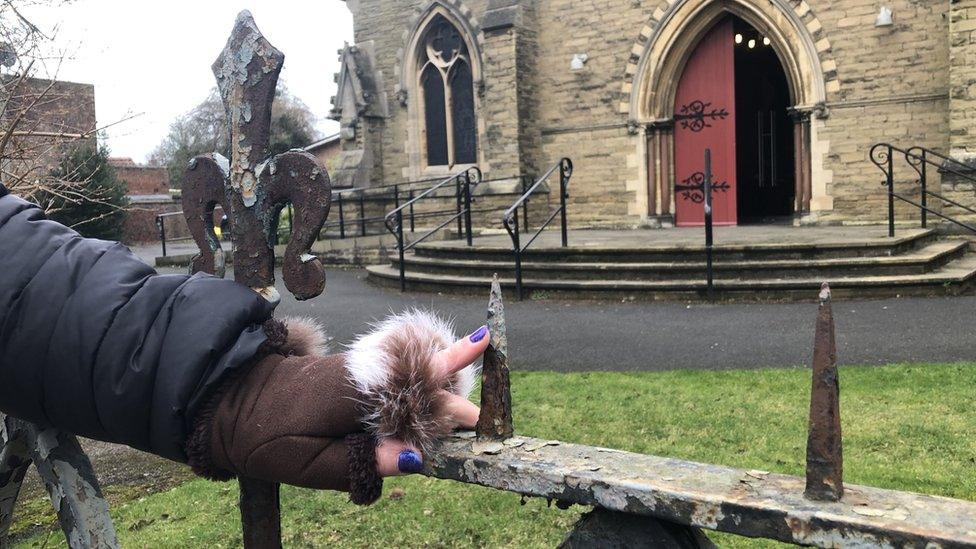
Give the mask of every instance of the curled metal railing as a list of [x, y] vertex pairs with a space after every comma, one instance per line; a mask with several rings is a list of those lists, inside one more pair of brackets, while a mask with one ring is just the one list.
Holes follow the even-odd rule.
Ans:
[[[930, 207], [927, 199], [931, 197], [976, 215], [976, 210], [929, 189], [927, 166], [936, 166], [940, 172], [953, 174], [976, 184], [976, 177], [961, 171], [972, 169], [965, 164], [940, 153], [919, 146], [903, 149], [888, 143], [877, 143], [870, 149], [870, 160], [881, 170], [885, 177], [881, 184], [887, 187], [888, 195], [888, 237], [895, 237], [895, 210], [894, 205], [896, 199], [909, 204], [919, 209], [921, 213], [921, 228], [927, 228], [927, 215], [931, 214], [976, 234], [976, 227], [958, 220]], [[895, 170], [894, 161], [896, 154], [900, 154], [918, 175], [919, 195], [918, 201], [895, 191]], [[939, 161], [931, 159], [936, 157]]]
[[[482, 171], [477, 167], [471, 167], [459, 173], [450, 176], [386, 214], [384, 218], [384, 224], [387, 230], [396, 237], [399, 260], [399, 277], [401, 290], [406, 290], [406, 277], [404, 259], [404, 253], [456, 220], [458, 235], [464, 235], [468, 246], [472, 245], [471, 213], [472, 189], [482, 181]], [[414, 215], [414, 206], [422, 200], [434, 198], [444, 198], [436, 192], [454, 183], [455, 210], [437, 210]], [[446, 219], [409, 243], [404, 241], [404, 211], [409, 211], [412, 231], [415, 217], [432, 218], [448, 215]]]
[[[561, 246], [565, 248], [568, 244], [566, 201], [568, 197], [567, 189], [573, 170], [572, 161], [568, 158], [562, 158], [551, 167], [506, 210], [502, 217], [503, 224], [511, 239], [515, 265], [515, 273], [516, 293], [519, 299], [523, 299], [522, 268], [522, 254], [550, 224], [556, 216], [560, 215], [561, 229]], [[531, 195], [558, 170], [560, 180], [559, 199], [559, 205], [538, 228], [525, 244], [521, 245], [520, 234], [520, 225], [518, 217], [519, 208], [523, 206], [524, 214], [524, 223], [527, 229], [527, 210], [524, 206]]]

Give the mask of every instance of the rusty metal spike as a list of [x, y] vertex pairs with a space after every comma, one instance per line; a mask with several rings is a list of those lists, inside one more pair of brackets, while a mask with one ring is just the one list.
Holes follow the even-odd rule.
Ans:
[[501, 289], [497, 273], [492, 281], [487, 314], [488, 325], [490, 332], [490, 342], [484, 354], [482, 371], [483, 375], [481, 398], [481, 410], [476, 427], [478, 438], [503, 439], [511, 437], [514, 433], [511, 402], [509, 371], [507, 360], [507, 340], [506, 327]]
[[839, 400], [839, 379], [836, 364], [836, 348], [833, 317], [830, 300], [831, 296], [828, 284], [823, 282], [819, 297], [819, 309], [815, 334], [807, 452], [806, 483], [805, 498], [819, 501], [837, 501], [843, 497], [843, 466], [842, 439]]
[[267, 157], [270, 131], [271, 108], [279, 73], [284, 61], [284, 54], [276, 48], [262, 35], [250, 13], [246, 9], [237, 16], [234, 27], [225, 47], [212, 66], [226, 113], [231, 151], [230, 180], [231, 187], [240, 193], [244, 205], [249, 208], [259, 201], [257, 164]]

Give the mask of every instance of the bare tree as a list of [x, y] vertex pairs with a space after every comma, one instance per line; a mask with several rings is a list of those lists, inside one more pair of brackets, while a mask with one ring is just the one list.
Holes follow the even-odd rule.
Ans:
[[0, 147], [0, 181], [12, 192], [42, 206], [49, 215], [61, 210], [91, 203], [106, 207], [100, 215], [109, 216], [122, 207], [115, 192], [107, 192], [105, 185], [91, 185], [91, 169], [81, 170], [69, 166], [90, 166], [89, 162], [65, 162], [69, 157], [83, 150], [94, 157], [99, 154], [92, 87], [60, 81], [57, 74], [67, 54], [55, 48], [53, 33], [46, 33], [31, 21], [24, 12], [34, 6], [64, 5], [69, 0], [0, 0]]
[[[196, 155], [217, 152], [229, 158], [230, 154], [225, 127], [226, 114], [216, 87], [206, 99], [193, 109], [176, 119], [170, 126], [170, 131], [149, 157], [150, 164], [168, 167], [172, 184], [178, 185], [188, 161]], [[268, 152], [273, 155], [294, 148], [303, 147], [312, 143], [318, 136], [314, 126], [316, 118], [311, 111], [301, 100], [290, 93], [280, 79], [272, 106], [271, 132]]]

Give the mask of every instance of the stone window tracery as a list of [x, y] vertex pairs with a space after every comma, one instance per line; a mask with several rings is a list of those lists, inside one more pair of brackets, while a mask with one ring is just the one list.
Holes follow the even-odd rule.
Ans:
[[427, 33], [421, 44], [421, 65], [419, 77], [424, 111], [424, 120], [427, 166], [452, 166], [459, 164], [472, 164], [476, 162], [477, 141], [473, 81], [470, 58], [466, 44], [457, 28], [441, 15], [437, 15], [431, 22]]

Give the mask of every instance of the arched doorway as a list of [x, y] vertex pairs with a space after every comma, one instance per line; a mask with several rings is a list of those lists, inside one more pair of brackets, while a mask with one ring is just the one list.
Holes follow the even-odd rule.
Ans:
[[[765, 36], [744, 20], [732, 14], [726, 14], [704, 33], [686, 61], [674, 93], [674, 176], [680, 190], [702, 178], [704, 150], [710, 148], [712, 155], [713, 192], [713, 220], [718, 225], [777, 221], [793, 214], [796, 194], [796, 169], [793, 122], [790, 117], [791, 97], [787, 76], [769, 37]], [[675, 194], [674, 220], [677, 225], [699, 225], [703, 223], [703, 198], [699, 192], [680, 191]]]
[[[788, 92], [789, 127], [767, 126], [762, 133], [776, 133], [775, 143], [788, 147], [776, 150], [776, 181], [788, 187], [790, 176], [794, 184], [792, 189], [783, 191], [787, 198], [792, 192], [793, 202], [779, 209], [791, 211], [794, 222], [799, 218], [816, 219], [816, 213], [832, 209], [832, 197], [829, 192], [831, 174], [824, 164], [826, 142], [819, 137], [828, 111], [825, 106], [827, 82], [837, 91], [836, 64], [828, 54], [829, 44], [819, 31], [809, 30], [821, 27], [812, 12], [800, 13], [788, 0], [677, 0], [671, 8], [655, 16], [646, 39], [640, 40], [642, 52], [634, 64], [629, 84], [623, 88], [631, 94], [626, 109], [633, 118], [633, 126], [641, 138], [638, 147], [645, 160], [639, 177], [646, 191], [638, 194], [637, 202], [650, 218], [665, 226], [680, 220], [676, 215], [682, 179], [676, 171], [675, 133], [680, 130], [680, 106], [676, 100], [679, 83], [695, 51], [709, 32], [731, 17], [733, 42], [737, 19], [760, 34], [755, 49], [770, 59], [778, 59], [777, 71], [762, 71], [771, 74], [784, 75]], [[780, 215], [773, 203], [783, 205], [783, 196], [761, 203], [757, 213], [743, 206], [743, 221], [770, 219]], [[745, 200], [748, 180], [739, 181], [739, 164], [733, 174], [736, 181], [735, 222], [739, 222], [739, 200]], [[759, 138], [735, 136], [736, 143], [753, 142], [756, 161], [759, 166]], [[736, 124], [748, 122], [759, 130], [758, 113], [737, 116]], [[765, 168], [762, 188], [768, 190], [772, 169], [771, 165]], [[721, 80], [719, 85], [734, 85], [736, 71], [732, 70], [732, 80]], [[780, 158], [787, 153], [791, 142], [793, 163]], [[740, 84], [755, 83], [751, 77], [739, 77]], [[733, 48], [728, 66], [735, 67], [735, 52]], [[776, 112], [782, 122], [783, 109], [776, 107]], [[775, 157], [766, 154], [767, 164]], [[748, 49], [748, 41], [743, 34], [743, 43]], [[732, 158], [745, 154], [737, 150]], [[758, 170], [753, 169], [758, 186]], [[700, 150], [693, 155], [702, 158]]]

